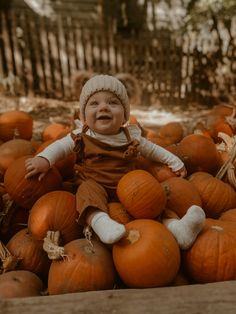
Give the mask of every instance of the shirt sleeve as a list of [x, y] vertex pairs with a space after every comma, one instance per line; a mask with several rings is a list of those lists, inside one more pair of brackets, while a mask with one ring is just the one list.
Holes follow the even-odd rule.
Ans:
[[175, 155], [164, 148], [156, 144], [155, 144], [143, 137], [140, 137], [140, 144], [138, 148], [142, 156], [143, 156], [153, 161], [161, 162], [169, 166], [174, 172], [179, 170], [184, 167], [184, 163]]
[[132, 139], [136, 139], [136, 140], [140, 141], [141, 135], [142, 130], [140, 129], [138, 125], [134, 124], [130, 124], [129, 126], [128, 124], [128, 130]]
[[38, 154], [36, 155], [42, 157], [48, 160], [51, 166], [57, 162], [58, 161], [63, 159], [68, 155], [73, 152], [74, 145], [74, 141], [71, 136], [71, 134], [68, 134], [68, 135], [58, 140], [57, 140], [48, 146], [41, 152]]

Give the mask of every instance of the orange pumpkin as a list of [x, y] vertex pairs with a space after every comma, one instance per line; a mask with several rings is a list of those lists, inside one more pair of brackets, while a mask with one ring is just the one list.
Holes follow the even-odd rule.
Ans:
[[111, 218], [116, 221], [122, 224], [125, 224], [129, 222], [134, 219], [130, 215], [121, 203], [117, 202], [112, 202], [108, 203], [108, 213]]
[[30, 209], [37, 199], [46, 193], [53, 190], [57, 190], [61, 189], [62, 184], [62, 180], [61, 176], [56, 168], [52, 167], [42, 179], [41, 181], [38, 180], [38, 176], [34, 176], [28, 179], [25, 179], [26, 172], [25, 167], [25, 160], [33, 156], [27, 155], [19, 158], [12, 163], [10, 165], [7, 169], [4, 176], [4, 181], [5, 187], [7, 192], [14, 201], [19, 205], [26, 208]]
[[165, 139], [166, 144], [169, 145], [173, 144], [178, 143], [183, 139], [184, 135], [184, 130], [183, 125], [179, 122], [171, 121], [171, 122], [164, 124], [166, 125], [161, 126], [158, 132], [159, 137]]
[[0, 298], [16, 298], [36, 296], [40, 296], [43, 290], [43, 283], [39, 277], [35, 274], [29, 271], [23, 270], [18, 270], [14, 271], [11, 271], [4, 273], [0, 275]]
[[55, 123], [55, 122], [50, 124], [45, 127], [42, 133], [42, 139], [44, 142], [50, 140], [55, 140], [64, 136], [70, 132], [71, 130], [71, 128], [70, 127], [65, 125], [61, 123]]
[[19, 111], [7, 111], [0, 115], [0, 139], [4, 141], [12, 140], [15, 136], [16, 137], [23, 139], [29, 140], [32, 138], [33, 128], [33, 118], [27, 112]]
[[158, 162], [152, 162], [147, 166], [146, 170], [152, 174], [158, 181], [158, 182], [162, 182], [172, 177], [176, 177], [176, 174], [165, 164]]
[[228, 136], [233, 136], [234, 134], [232, 127], [226, 122], [224, 117], [218, 116], [210, 116], [212, 117], [208, 118], [207, 125], [208, 130], [211, 136], [214, 140], [217, 143], [221, 142], [221, 140], [218, 136], [219, 131], [220, 132], [230, 135]]
[[168, 231], [164, 225], [154, 220], [148, 219], [136, 219], [125, 225], [128, 232], [128, 236], [113, 245], [113, 260], [118, 273], [122, 280], [128, 287], [135, 288], [148, 288], [168, 285], [173, 281], [180, 267], [180, 251], [177, 243], [172, 234]]
[[[73, 152], [67, 156], [63, 159], [58, 161], [54, 164], [54, 167], [56, 167], [60, 173], [64, 181], [65, 180], [72, 178], [74, 174], [75, 173], [74, 168], [76, 161], [76, 153]], [[56, 140], [47, 140], [40, 145], [36, 153], [35, 153], [36, 155], [42, 151], [49, 145], [55, 141]]]
[[122, 203], [129, 213], [129, 214], [135, 218], [155, 218], [165, 209], [166, 201], [166, 196], [163, 188], [161, 185], [151, 174], [144, 170], [133, 170], [123, 176], [118, 183], [117, 188], [117, 194], [120, 201]]
[[46, 236], [48, 231], [60, 231], [61, 239], [62, 243], [64, 244], [75, 239], [83, 236], [81, 227], [78, 225], [77, 221], [79, 214], [76, 209], [76, 204], [75, 195], [69, 192], [65, 191], [52, 191], [41, 196], [35, 203], [32, 207], [29, 216], [28, 223], [28, 227], [29, 231], [33, 238], [39, 240], [43, 240]]
[[224, 182], [219, 179], [214, 177], [210, 174], [205, 172], [195, 172], [188, 178], [191, 183], [195, 186], [199, 193], [202, 201], [202, 206], [205, 212], [207, 217], [212, 218], [217, 218], [225, 211], [232, 208], [236, 207], [236, 192], [230, 184]]
[[208, 218], [206, 221], [205, 227], [201, 233], [198, 236], [191, 248], [184, 252], [184, 264], [190, 277], [197, 283], [206, 283], [230, 280], [236, 280], [236, 228], [235, 224], [227, 221], [217, 220]]
[[48, 273], [51, 261], [49, 260], [47, 255], [43, 248], [43, 242], [33, 239], [29, 233], [26, 227], [15, 234], [6, 245], [7, 248], [12, 255], [20, 259], [17, 265], [16, 269], [23, 270], [27, 270], [35, 273], [40, 277], [46, 278]]
[[220, 166], [220, 155], [212, 139], [202, 135], [196, 134], [190, 134], [183, 138], [174, 148], [170, 146], [166, 148], [171, 151], [179, 157], [184, 163], [189, 174], [199, 171], [203, 171], [215, 174], [218, 170]]
[[111, 254], [107, 247], [99, 241], [92, 241], [92, 245], [85, 239], [77, 239], [68, 243], [64, 247], [65, 258], [60, 260], [53, 260], [48, 275], [48, 291], [50, 295], [87, 291], [113, 289], [115, 282], [116, 274]]
[[228, 210], [224, 212], [223, 212], [219, 218], [221, 220], [227, 221], [236, 222], [236, 208], [233, 208]]
[[4, 172], [13, 161], [23, 156], [28, 155], [32, 155], [35, 151], [35, 150], [31, 142], [31, 141], [26, 140], [22, 139], [14, 139], [7, 141], [0, 146], [0, 168], [4, 170]]
[[167, 196], [167, 203], [166, 207], [170, 210], [174, 211], [180, 218], [184, 216], [190, 206], [195, 205], [202, 206], [202, 203], [200, 195], [198, 191], [194, 185], [189, 181], [185, 179], [178, 177], [174, 177], [166, 180], [162, 182], [162, 186], [163, 186], [166, 192]]

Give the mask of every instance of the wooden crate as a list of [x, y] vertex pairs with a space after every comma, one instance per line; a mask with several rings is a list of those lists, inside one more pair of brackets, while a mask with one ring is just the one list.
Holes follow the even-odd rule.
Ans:
[[0, 300], [0, 313], [5, 314], [17, 314], [22, 313], [33, 314], [57, 314], [61, 313], [65, 314], [84, 313], [88, 314], [92, 313], [103, 314], [124, 314], [122, 313], [131, 314], [149, 314], [156, 313], [167, 314], [171, 313], [178, 314], [198, 314], [202, 313], [207, 314], [236, 314], [236, 281], [226, 281], [217, 283], [190, 285], [174, 287], [168, 287], [148, 289], [131, 289], [99, 291], [66, 294], [64, 295], [8, 299]]

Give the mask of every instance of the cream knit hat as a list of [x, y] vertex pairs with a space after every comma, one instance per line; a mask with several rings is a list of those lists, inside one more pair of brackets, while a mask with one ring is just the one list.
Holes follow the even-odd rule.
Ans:
[[96, 75], [87, 81], [84, 85], [81, 91], [80, 98], [80, 116], [82, 121], [84, 122], [85, 120], [85, 107], [90, 97], [91, 96], [95, 93], [99, 91], [109, 91], [113, 93], [118, 97], [122, 104], [124, 108], [126, 121], [129, 119], [130, 111], [129, 99], [127, 93], [125, 86], [116, 78], [112, 76], [106, 75]]

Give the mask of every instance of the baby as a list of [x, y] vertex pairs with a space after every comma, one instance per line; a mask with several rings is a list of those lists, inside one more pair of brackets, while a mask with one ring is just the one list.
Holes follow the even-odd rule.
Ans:
[[[180, 177], [186, 176], [186, 170], [182, 161], [176, 156], [165, 149], [151, 142], [142, 136], [140, 128], [136, 125], [127, 123], [130, 113], [129, 99], [125, 87], [117, 78], [107, 75], [96, 75], [88, 80], [82, 88], [80, 96], [80, 120], [77, 120], [77, 128], [70, 134], [54, 142], [34, 157], [26, 160], [26, 178], [39, 174], [40, 181], [54, 163], [64, 158], [73, 151], [77, 153], [78, 167], [78, 188], [76, 194], [76, 206], [79, 213], [79, 223], [91, 227], [103, 243], [113, 244], [125, 236], [126, 232], [125, 226], [111, 219], [108, 214], [108, 202], [117, 201], [116, 188], [119, 181], [124, 174], [134, 169], [136, 156], [140, 154], [146, 158], [166, 164]], [[181, 248], [187, 248], [192, 244], [203, 226], [205, 218], [204, 210], [197, 206], [191, 206], [182, 220], [178, 218], [165, 219], [164, 223], [175, 237]]]

